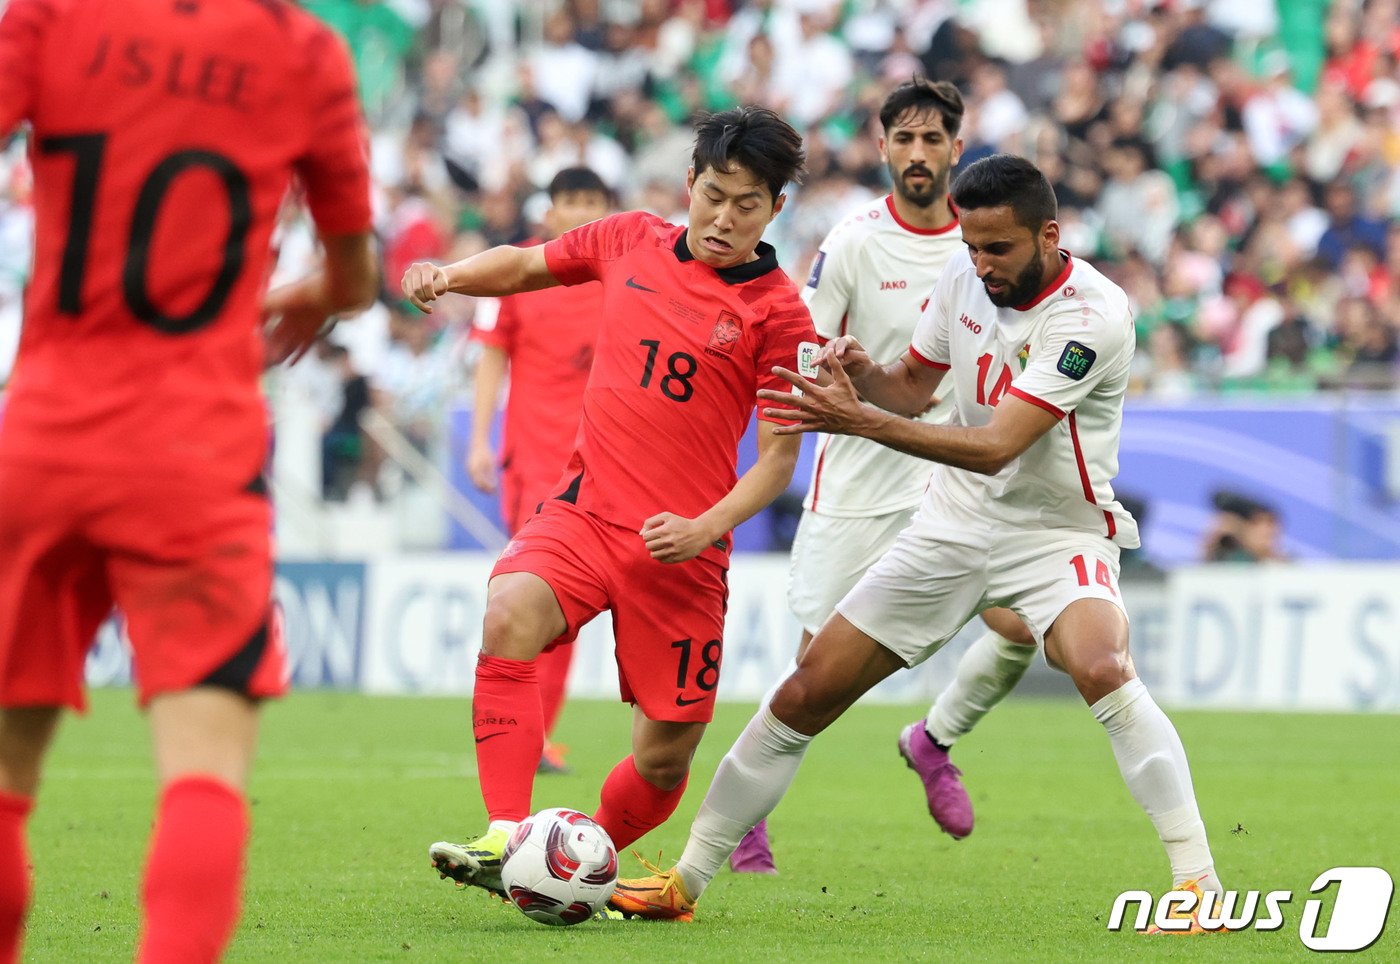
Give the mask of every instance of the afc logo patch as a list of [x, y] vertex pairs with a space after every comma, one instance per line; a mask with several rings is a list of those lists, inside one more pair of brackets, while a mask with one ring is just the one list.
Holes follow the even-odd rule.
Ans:
[[1073, 380], [1080, 380], [1089, 372], [1096, 358], [1096, 351], [1076, 341], [1069, 341], [1063, 351], [1057, 364], [1057, 370]]
[[712, 331], [707, 345], [705, 349], [706, 353], [723, 357], [730, 357], [743, 332], [742, 323], [737, 315], [728, 311], [721, 311]]

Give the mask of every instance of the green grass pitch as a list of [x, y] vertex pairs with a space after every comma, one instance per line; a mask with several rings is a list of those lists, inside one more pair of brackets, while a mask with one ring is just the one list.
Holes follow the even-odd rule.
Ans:
[[[897, 730], [924, 708], [860, 705], [815, 742], [793, 789], [770, 821], [781, 877], [755, 878], [721, 874], [704, 897], [694, 925], [594, 921], [568, 930], [543, 927], [474, 891], [459, 891], [429, 870], [425, 847], [436, 838], [464, 839], [485, 820], [471, 761], [467, 700], [302, 693], [268, 709], [252, 792], [255, 832], [244, 912], [231, 961], [583, 960], [587, 961], [1114, 960], [1126, 957], [1263, 960], [1309, 957], [1296, 935], [1303, 896], [1316, 875], [1335, 865], [1379, 865], [1400, 877], [1400, 716], [1173, 714], [1188, 750], [1220, 873], [1228, 887], [1294, 890], [1287, 923], [1277, 933], [1152, 939], [1104, 930], [1115, 894], [1134, 887], [1160, 893], [1170, 879], [1153, 829], [1123, 788], [1102, 730], [1079, 703], [1010, 699], [955, 751], [977, 809], [977, 831], [960, 843], [938, 833], [924, 810], [921, 788], [895, 752]], [[36, 883], [25, 958], [36, 961], [129, 960], [137, 926], [136, 897], [154, 793], [146, 734], [126, 692], [95, 692], [91, 716], [65, 721], [29, 828]], [[592, 810], [603, 774], [624, 754], [631, 710], [619, 704], [577, 701], [566, 708], [560, 731], [576, 775], [538, 779], [534, 804]], [[724, 705], [698, 756], [687, 796], [672, 821], [639, 843], [645, 853], [675, 858], [718, 760], [753, 711], [750, 705]], [[1365, 957], [1400, 958], [1400, 913], [1392, 913], [1388, 931]], [[624, 855], [623, 876], [636, 875], [636, 862]]]

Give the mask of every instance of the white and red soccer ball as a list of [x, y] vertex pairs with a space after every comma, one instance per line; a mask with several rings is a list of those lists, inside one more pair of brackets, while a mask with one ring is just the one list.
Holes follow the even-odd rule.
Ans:
[[502, 884], [510, 900], [529, 918], [548, 925], [563, 926], [582, 923], [604, 907], [615, 889], [618, 871], [617, 851], [607, 833], [587, 815], [565, 808], [542, 810], [520, 823], [507, 842], [502, 859]]

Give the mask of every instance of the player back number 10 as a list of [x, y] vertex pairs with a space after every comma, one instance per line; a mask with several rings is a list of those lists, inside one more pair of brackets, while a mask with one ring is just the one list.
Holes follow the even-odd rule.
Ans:
[[[168, 155], [158, 162], [139, 188], [130, 223], [129, 239], [122, 271], [123, 296], [129, 309], [138, 320], [168, 334], [185, 334], [202, 328], [219, 315], [244, 265], [245, 243], [253, 215], [248, 177], [226, 156], [206, 150], [181, 150]], [[161, 206], [175, 180], [187, 171], [201, 168], [213, 173], [224, 186], [230, 219], [218, 274], [203, 300], [185, 315], [167, 315], [151, 300], [146, 278], [152, 240]], [[71, 153], [75, 161], [69, 230], [61, 261], [58, 299], [60, 312], [73, 316], [82, 313], [82, 289], [107, 137], [101, 133], [85, 133], [43, 138], [37, 145], [42, 154]]]

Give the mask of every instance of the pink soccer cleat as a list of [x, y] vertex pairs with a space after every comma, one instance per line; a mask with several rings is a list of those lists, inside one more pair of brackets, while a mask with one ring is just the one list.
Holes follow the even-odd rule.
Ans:
[[769, 875], [777, 875], [778, 872], [774, 862], [768, 837], [765, 820], [761, 821], [745, 835], [730, 857], [730, 867], [733, 872]]
[[899, 740], [899, 751], [909, 767], [918, 774], [924, 785], [929, 813], [943, 830], [955, 839], [962, 839], [972, 832], [974, 820], [971, 802], [961, 781], [961, 771], [950, 762], [948, 753], [937, 745], [927, 733], [924, 719], [911, 724], [902, 731]]

